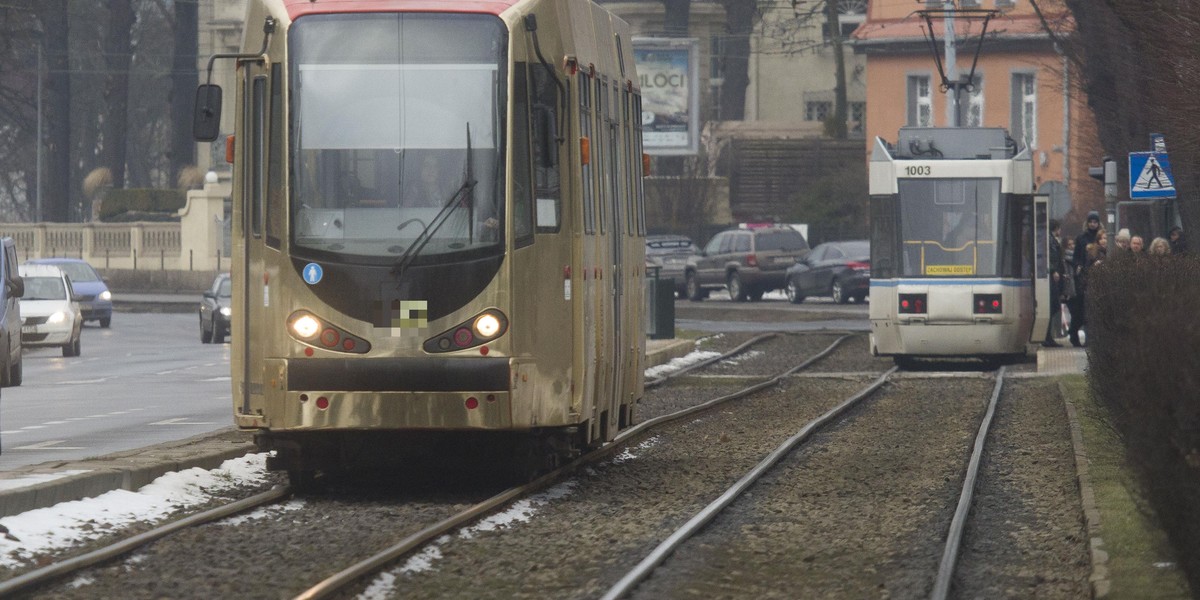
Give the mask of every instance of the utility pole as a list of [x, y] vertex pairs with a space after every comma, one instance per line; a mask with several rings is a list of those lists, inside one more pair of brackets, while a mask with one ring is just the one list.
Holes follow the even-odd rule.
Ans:
[[[1000, 14], [999, 10], [981, 9], [979, 0], [923, 0], [927, 8], [917, 11], [926, 21], [927, 34], [933, 56], [941, 77], [941, 90], [947, 94], [946, 121], [948, 127], [962, 127], [960, 100], [962, 90], [972, 91], [974, 87], [975, 73], [980, 53], [990, 20]], [[956, 22], [959, 18], [969, 23], [973, 21], [982, 21], [982, 26], [969, 71], [960, 76], [957, 65], [957, 45]], [[939, 17], [943, 23], [943, 53], [939, 55], [934, 22]], [[1002, 0], [997, 0], [997, 6], [1001, 4]]]
[[947, 92], [946, 122], [948, 127], [957, 127], [961, 125], [959, 117], [959, 92], [960, 88], [956, 63], [955, 7], [952, 0], [946, 0], [945, 5], [944, 19], [945, 77], [951, 84]]
[[43, 140], [42, 125], [43, 121], [42, 108], [42, 85], [43, 57], [42, 42], [40, 36], [37, 45], [36, 126], [35, 174], [36, 182], [35, 189], [36, 201], [34, 219], [35, 224], [42, 221], [42, 158]]

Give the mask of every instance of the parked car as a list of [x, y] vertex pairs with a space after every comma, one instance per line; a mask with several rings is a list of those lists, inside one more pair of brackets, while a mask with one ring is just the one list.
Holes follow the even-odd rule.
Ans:
[[55, 265], [65, 272], [72, 282], [76, 293], [80, 296], [79, 304], [85, 321], [98, 321], [101, 328], [108, 328], [111, 322], [112, 312], [112, 295], [100, 274], [85, 260], [74, 258], [44, 258], [31, 260], [25, 264], [42, 264]]
[[21, 315], [19, 299], [24, 293], [24, 283], [19, 273], [17, 255], [14, 239], [8, 237], [0, 238], [0, 280], [3, 284], [0, 288], [0, 386], [20, 386], [23, 378], [23, 356], [21, 340]]
[[214, 280], [209, 289], [202, 293], [199, 309], [200, 338], [202, 343], [223, 343], [226, 336], [230, 333], [231, 313], [231, 279], [229, 273], [221, 273]]
[[76, 357], [81, 355], [81, 331], [83, 319], [77, 295], [68, 276], [58, 266], [26, 264], [18, 268], [24, 281], [25, 291], [21, 305], [22, 320], [21, 341], [25, 347], [61, 347], [63, 357]]
[[786, 296], [793, 303], [801, 303], [809, 296], [831, 296], [835, 302], [844, 304], [851, 299], [861, 303], [868, 296], [870, 283], [870, 248], [868, 240], [856, 240], [823, 243], [814, 248], [808, 256], [787, 270]]
[[[686, 291], [685, 271], [689, 258], [699, 255], [700, 251], [689, 237], [680, 235], [661, 234], [648, 236], [646, 240], [646, 263], [648, 268], [658, 268], [658, 277], [663, 279], [670, 278], [674, 279], [676, 295], [684, 298]], [[652, 273], [647, 274], [652, 277]]]
[[786, 270], [809, 253], [809, 247], [803, 235], [793, 228], [785, 226], [768, 226], [759, 228], [737, 228], [720, 232], [707, 244], [700, 255], [689, 260], [685, 275], [688, 298], [694, 301], [704, 300], [713, 289], [727, 288], [733, 301], [759, 300], [765, 292], [784, 288]]

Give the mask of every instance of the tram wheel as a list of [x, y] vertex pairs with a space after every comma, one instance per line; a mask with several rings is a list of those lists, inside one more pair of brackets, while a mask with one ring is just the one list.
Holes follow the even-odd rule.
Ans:
[[315, 469], [289, 469], [287, 473], [290, 485], [294, 491], [299, 492], [310, 491], [315, 487], [316, 473]]

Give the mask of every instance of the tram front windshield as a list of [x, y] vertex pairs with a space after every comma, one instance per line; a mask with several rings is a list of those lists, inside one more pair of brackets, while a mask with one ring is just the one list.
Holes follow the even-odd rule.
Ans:
[[1005, 232], [1010, 230], [998, 179], [900, 179], [898, 183], [901, 256], [900, 275], [911, 277], [945, 276], [960, 277], [1006, 275], [1009, 269], [1005, 255]]
[[[402, 257], [410, 247], [419, 250], [420, 262], [458, 260], [501, 252], [503, 227], [501, 130], [506, 34], [502, 22], [493, 17], [474, 15], [363, 13], [344, 15], [312, 15], [299, 18], [291, 28], [290, 55], [292, 190], [290, 201], [293, 243], [297, 249], [315, 251], [334, 260], [371, 263]], [[414, 244], [424, 231], [429, 240]]]

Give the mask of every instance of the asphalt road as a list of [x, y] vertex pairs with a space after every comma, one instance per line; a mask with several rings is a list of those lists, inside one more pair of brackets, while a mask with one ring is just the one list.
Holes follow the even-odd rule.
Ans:
[[[0, 471], [51, 461], [68, 461], [134, 449], [211, 432], [233, 425], [228, 344], [200, 344], [195, 313], [117, 313], [109, 330], [90, 323], [84, 327], [80, 357], [64, 358], [58, 348], [26, 349], [23, 385], [0, 389]], [[677, 301], [677, 328], [714, 332], [817, 329], [866, 330], [866, 305], [837, 305], [826, 299], [811, 299], [800, 305], [792, 305], [780, 294], [767, 295], [762, 302], [734, 303], [721, 293], [702, 303]], [[757, 322], [738, 319], [730, 311], [813, 312], [836, 319]]]
[[229, 344], [201, 344], [195, 313], [116, 314], [108, 330], [89, 323], [83, 329], [80, 357], [64, 358], [59, 348], [25, 349], [23, 385], [0, 389], [0, 471], [48, 461], [73, 460], [187, 438], [232, 425]]

